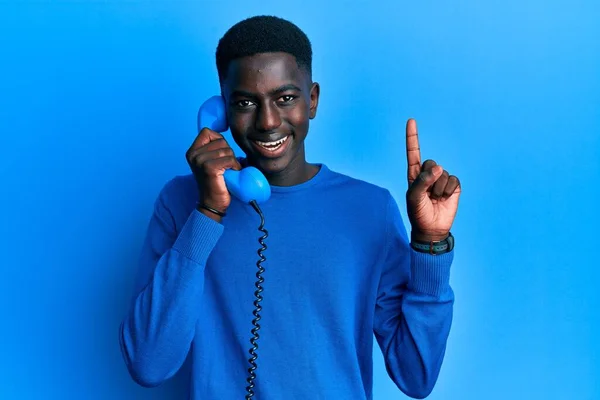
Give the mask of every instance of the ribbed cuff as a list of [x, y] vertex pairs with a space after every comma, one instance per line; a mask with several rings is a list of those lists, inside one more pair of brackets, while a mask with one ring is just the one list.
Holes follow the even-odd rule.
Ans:
[[205, 266], [207, 259], [223, 233], [224, 226], [194, 209], [190, 215], [174, 244], [173, 249], [197, 263]]
[[411, 248], [411, 277], [409, 283], [410, 289], [417, 292], [439, 297], [441, 294], [450, 289], [449, 278], [450, 280], [450, 270], [454, 255], [454, 251], [439, 255], [434, 255], [418, 252]]

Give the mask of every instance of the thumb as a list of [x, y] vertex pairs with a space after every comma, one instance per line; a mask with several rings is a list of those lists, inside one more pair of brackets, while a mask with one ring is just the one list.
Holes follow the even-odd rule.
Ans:
[[439, 165], [436, 165], [431, 168], [427, 170], [423, 170], [417, 177], [413, 183], [411, 188], [414, 194], [419, 195], [424, 193], [439, 179], [443, 172], [443, 168]]
[[235, 157], [235, 165], [231, 168], [238, 171], [239, 171], [243, 169], [242, 161], [244, 161], [237, 157]]

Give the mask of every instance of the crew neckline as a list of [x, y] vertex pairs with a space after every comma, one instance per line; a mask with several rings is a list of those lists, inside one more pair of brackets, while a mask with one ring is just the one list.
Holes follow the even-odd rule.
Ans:
[[[309, 189], [314, 186], [325, 180], [331, 174], [331, 170], [323, 163], [314, 163], [312, 164], [320, 168], [318, 171], [313, 177], [306, 181], [302, 183], [296, 185], [290, 186], [280, 186], [270, 185], [271, 191], [273, 193], [286, 193]], [[244, 157], [237, 157], [238, 160], [243, 167], [247, 166], [247, 159]]]
[[270, 185], [272, 193], [286, 193], [309, 189], [314, 186], [325, 180], [329, 174], [330, 170], [325, 164], [321, 163], [314, 163], [319, 169], [317, 173], [313, 177], [306, 181], [296, 185], [288, 186], [280, 186]]

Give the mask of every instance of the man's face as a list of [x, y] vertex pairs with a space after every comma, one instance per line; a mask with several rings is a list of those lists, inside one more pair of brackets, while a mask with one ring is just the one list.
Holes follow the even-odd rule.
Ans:
[[315, 117], [319, 93], [319, 86], [311, 81], [309, 74], [302, 68], [298, 66], [294, 57], [285, 53], [265, 53], [238, 59], [231, 63], [221, 87], [227, 106], [228, 123], [234, 140], [247, 156], [250, 164], [254, 165], [267, 174], [279, 173], [288, 169], [295, 169], [305, 164], [304, 141], [308, 132], [309, 120]]

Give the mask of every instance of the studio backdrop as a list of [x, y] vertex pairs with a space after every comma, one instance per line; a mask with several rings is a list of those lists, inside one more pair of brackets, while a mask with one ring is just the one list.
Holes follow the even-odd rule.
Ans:
[[[405, 220], [406, 163], [404, 126], [408, 117], [417, 119], [423, 160], [431, 158], [462, 179], [463, 191], [453, 231], [457, 242], [451, 280], [456, 297], [454, 320], [443, 369], [430, 399], [491, 400], [600, 400], [599, 290], [598, 229], [600, 162], [600, 7], [596, 1], [462, 1], [456, 2], [360, 1], [352, 2], [144, 1], [56, 1], [0, 1], [0, 340], [0, 398], [7, 400], [65, 400], [176, 399], [184, 390], [176, 379], [156, 389], [142, 389], [130, 379], [119, 351], [118, 327], [127, 309], [142, 241], [156, 196], [168, 179], [188, 172], [184, 154], [196, 135], [196, 113], [201, 102], [219, 91], [214, 54], [219, 37], [233, 24], [255, 14], [272, 14], [292, 20], [308, 34], [314, 49], [314, 79], [321, 84], [321, 103], [307, 140], [308, 161], [325, 163], [332, 169], [389, 188], [400, 205]], [[373, 348], [375, 400], [407, 399], [387, 376], [379, 348]]]

